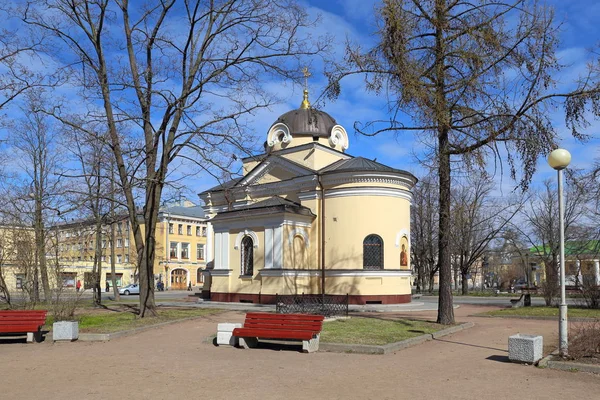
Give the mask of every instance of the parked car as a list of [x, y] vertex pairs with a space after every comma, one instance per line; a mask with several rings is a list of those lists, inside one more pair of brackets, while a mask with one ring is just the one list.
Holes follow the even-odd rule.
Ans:
[[139, 285], [137, 284], [131, 284], [119, 289], [119, 293], [125, 295], [138, 294], [139, 296]]

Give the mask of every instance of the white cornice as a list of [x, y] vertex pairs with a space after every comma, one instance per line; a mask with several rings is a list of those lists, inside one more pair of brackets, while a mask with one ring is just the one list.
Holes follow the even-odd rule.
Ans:
[[415, 182], [411, 174], [395, 173], [371, 171], [356, 171], [352, 172], [346, 171], [341, 171], [337, 173], [330, 172], [323, 175], [322, 179], [323, 185], [330, 186], [347, 183], [383, 183], [400, 185], [408, 187], [409, 189], [413, 187]]
[[205, 270], [211, 273], [210, 274], [210, 275], [215, 276], [230, 276], [232, 272], [232, 270], [228, 269], [213, 269], [209, 270]]
[[380, 196], [401, 198], [412, 202], [412, 195], [410, 191], [401, 189], [380, 187], [350, 187], [352, 188], [333, 189], [325, 190], [325, 198], [347, 197], [352, 196]]

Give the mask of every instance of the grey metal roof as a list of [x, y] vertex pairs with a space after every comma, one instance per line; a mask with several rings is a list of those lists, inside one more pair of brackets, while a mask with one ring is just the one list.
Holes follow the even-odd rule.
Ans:
[[172, 216], [177, 216], [197, 218], [205, 218], [203, 207], [201, 206], [186, 207], [182, 206], [171, 206], [173, 207], [168, 207], [160, 211], [163, 214], [169, 213]]
[[267, 199], [249, 205], [243, 208], [228, 211], [220, 212], [212, 220], [219, 220], [221, 217], [229, 215], [247, 215], [259, 210], [266, 210], [277, 213], [278, 212], [286, 212], [296, 214], [315, 216], [310, 209], [296, 202], [278, 196], [274, 196]]
[[223, 183], [210, 188], [200, 193], [204, 193], [218, 191], [228, 189], [236, 185], [243, 177], [239, 177], [225, 182]]
[[348, 171], [364, 171], [387, 172], [392, 172], [413, 175], [406, 171], [397, 169], [396, 169], [363, 157], [357, 157], [349, 159], [336, 161], [318, 172], [322, 173]]
[[322, 111], [312, 108], [301, 108], [284, 113], [270, 127], [278, 123], [284, 123], [290, 130], [291, 136], [306, 136], [329, 137], [332, 128], [337, 124], [334, 118]]

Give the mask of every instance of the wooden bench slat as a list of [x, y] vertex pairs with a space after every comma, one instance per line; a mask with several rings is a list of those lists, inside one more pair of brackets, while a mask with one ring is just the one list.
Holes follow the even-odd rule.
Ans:
[[246, 313], [246, 319], [258, 318], [271, 319], [278, 319], [301, 320], [306, 320], [323, 321], [324, 317], [320, 315], [300, 314], [283, 314], [261, 313]]
[[267, 339], [286, 339], [309, 340], [316, 336], [316, 333], [311, 332], [307, 331], [277, 330], [262, 329], [246, 328], [235, 328], [233, 332], [233, 336], [250, 337], [257, 337]]
[[31, 332], [36, 332], [40, 329], [39, 325], [34, 324], [32, 325], [6, 325], [0, 326], [0, 333], [17, 333], [24, 332], [22, 333]]
[[264, 327], [268, 329], [283, 329], [298, 330], [319, 331], [323, 328], [321, 324], [282, 324], [263, 322], [258, 323], [254, 322], [247, 321], [243, 324], [245, 328], [255, 328]]

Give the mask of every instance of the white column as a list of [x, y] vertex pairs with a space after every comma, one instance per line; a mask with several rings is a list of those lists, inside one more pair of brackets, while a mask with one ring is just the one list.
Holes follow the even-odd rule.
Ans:
[[230, 236], [229, 232], [224, 232], [220, 235], [222, 236], [221, 243], [221, 261], [222, 259], [221, 268], [224, 269], [229, 269], [229, 258]]
[[264, 248], [265, 254], [265, 269], [273, 268], [273, 252], [274, 248], [273, 243], [273, 227], [266, 227], [265, 230]]
[[219, 232], [214, 234], [215, 243], [214, 252], [214, 269], [221, 269], [222, 267], [222, 233]]
[[583, 283], [583, 278], [581, 270], [581, 264], [580, 260], [576, 260], [576, 267], [577, 281], [580, 287]]
[[598, 260], [594, 260], [594, 268], [595, 284], [596, 286], [600, 286], [600, 261]]
[[273, 268], [279, 269], [283, 268], [283, 226], [278, 226], [273, 229]]
[[208, 264], [212, 260], [214, 264], [214, 233], [212, 224], [209, 221], [207, 224], [206, 241], [205, 258]]

